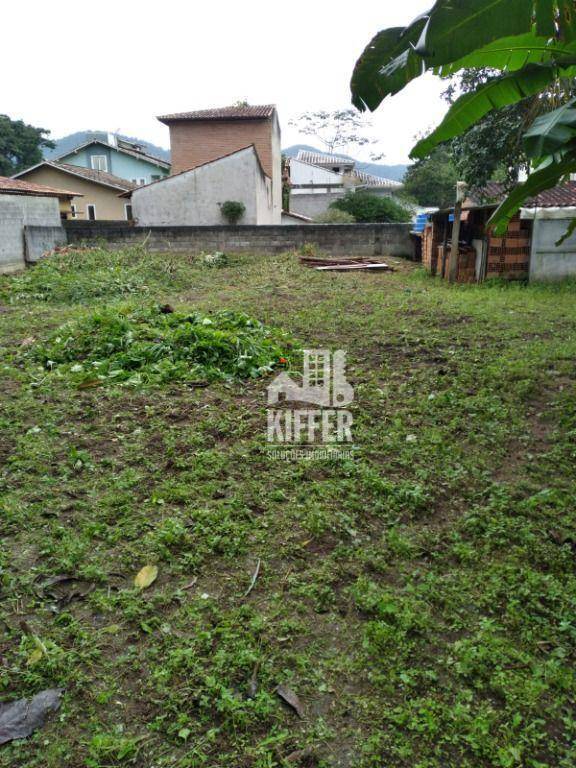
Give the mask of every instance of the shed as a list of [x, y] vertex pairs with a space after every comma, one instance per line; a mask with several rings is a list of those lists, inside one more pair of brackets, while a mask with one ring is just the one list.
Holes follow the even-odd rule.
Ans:
[[[34, 241], [49, 245], [65, 241], [65, 235], [61, 225], [60, 200], [70, 201], [77, 193], [20, 180], [0, 176], [0, 273], [10, 273], [24, 268], [27, 262], [35, 261], [35, 255], [32, 251]], [[26, 248], [25, 236], [27, 230], [30, 234]]]
[[[504, 194], [503, 184], [490, 183], [477, 199], [469, 199], [464, 203], [459, 246], [457, 282], [480, 282], [489, 278], [550, 280], [576, 275], [576, 235], [570, 235], [562, 245], [556, 245], [576, 215], [576, 182], [570, 181], [543, 192], [529, 201], [511, 220], [506, 232], [501, 236], [497, 236], [487, 228], [487, 222]], [[422, 240], [422, 258], [424, 267], [433, 274], [447, 277], [451, 247], [453, 212], [451, 208], [430, 215]], [[489, 202], [478, 202], [483, 199]]]

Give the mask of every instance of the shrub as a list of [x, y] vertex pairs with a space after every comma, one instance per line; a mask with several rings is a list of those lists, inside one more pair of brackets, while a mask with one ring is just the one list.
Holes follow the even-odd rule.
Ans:
[[237, 201], [226, 201], [221, 206], [221, 213], [230, 225], [235, 225], [244, 215], [246, 208], [243, 202]]
[[314, 243], [306, 242], [298, 249], [298, 254], [303, 257], [310, 258], [315, 258], [318, 254], [318, 248]]
[[314, 222], [329, 224], [350, 224], [356, 222], [356, 218], [349, 212], [332, 207], [316, 217]]
[[411, 213], [391, 197], [383, 197], [366, 192], [359, 192], [349, 191], [344, 197], [331, 204], [331, 208], [351, 214], [357, 222], [371, 223], [376, 222], [408, 222], [411, 218]]

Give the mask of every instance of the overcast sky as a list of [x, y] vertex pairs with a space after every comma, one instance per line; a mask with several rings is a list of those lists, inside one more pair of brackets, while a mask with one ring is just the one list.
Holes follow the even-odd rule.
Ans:
[[[313, 143], [288, 125], [289, 119], [306, 110], [333, 109], [349, 106], [349, 81], [355, 61], [375, 32], [385, 27], [403, 25], [432, 5], [432, 0], [379, 0], [293, 0], [289, 3], [260, 0], [197, 2], [193, 0], [132, 1], [101, 0], [97, 3], [48, 3], [43, 0], [23, 0], [3, 3], [3, 66], [0, 112], [49, 129], [55, 139], [78, 130], [106, 130], [128, 134], [169, 147], [168, 129], [154, 118], [159, 114], [226, 105], [242, 99], [252, 103], [276, 103], [280, 115], [284, 147], [294, 143]], [[385, 163], [406, 162], [414, 136], [439, 122], [446, 108], [439, 95], [444, 85], [429, 74], [384, 103], [371, 118], [373, 136], [378, 138]], [[354, 153], [367, 159], [368, 151]]]

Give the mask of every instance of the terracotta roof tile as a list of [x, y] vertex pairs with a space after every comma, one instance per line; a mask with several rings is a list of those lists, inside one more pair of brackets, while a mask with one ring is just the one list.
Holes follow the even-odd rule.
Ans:
[[[538, 195], [527, 200], [522, 207], [576, 207], [576, 181], [569, 181], [548, 190], [542, 192]], [[473, 199], [474, 203], [498, 203], [505, 198], [506, 189], [504, 184], [496, 182], [489, 182], [483, 190], [478, 194], [474, 195]]]
[[271, 118], [275, 110], [275, 105], [244, 105], [242, 106], [232, 106], [171, 114], [160, 116], [156, 118], [162, 122], [167, 122], [183, 120], [197, 121], [224, 120], [254, 120], [267, 119]]
[[70, 197], [76, 196], [80, 193], [55, 188], [39, 184], [28, 182], [23, 180], [0, 176], [0, 194], [13, 194], [35, 196]]
[[46, 163], [57, 169], [74, 174], [95, 182], [118, 188], [125, 191], [134, 189], [139, 186], [128, 180], [103, 171], [94, 170], [84, 167], [71, 164], [52, 161]]

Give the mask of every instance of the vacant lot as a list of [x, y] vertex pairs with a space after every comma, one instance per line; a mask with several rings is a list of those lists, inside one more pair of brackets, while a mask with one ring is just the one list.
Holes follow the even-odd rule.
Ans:
[[[30, 739], [0, 746], [0, 765], [24, 768], [103, 768], [108, 766], [266, 768], [275, 766], [572, 767], [576, 762], [574, 645], [576, 638], [576, 369], [575, 287], [448, 287], [401, 263], [394, 274], [321, 274], [300, 266], [296, 256], [233, 258], [220, 269], [181, 257], [97, 252], [70, 254], [0, 283], [0, 455], [1, 463], [0, 638], [0, 700], [20, 698], [57, 685], [65, 689], [61, 711]], [[167, 302], [178, 311], [209, 316], [222, 309], [245, 313], [273, 330], [269, 341], [295, 361], [294, 344], [348, 350], [348, 377], [355, 388], [355, 457], [344, 461], [285, 462], [266, 452], [266, 371], [258, 378], [205, 379], [166, 359], [165, 337], [159, 338], [157, 358], [140, 375], [108, 374], [136, 366], [123, 358], [129, 331], [121, 322], [115, 335], [117, 361], [102, 378], [74, 360], [84, 344], [97, 344], [102, 359], [111, 354], [97, 329], [135, 312], [153, 313]], [[134, 577], [146, 564], [158, 566], [158, 579], [145, 590], [134, 587]], [[279, 684], [298, 696], [301, 718], [274, 691]], [[64, 340], [75, 337], [74, 355]]]

